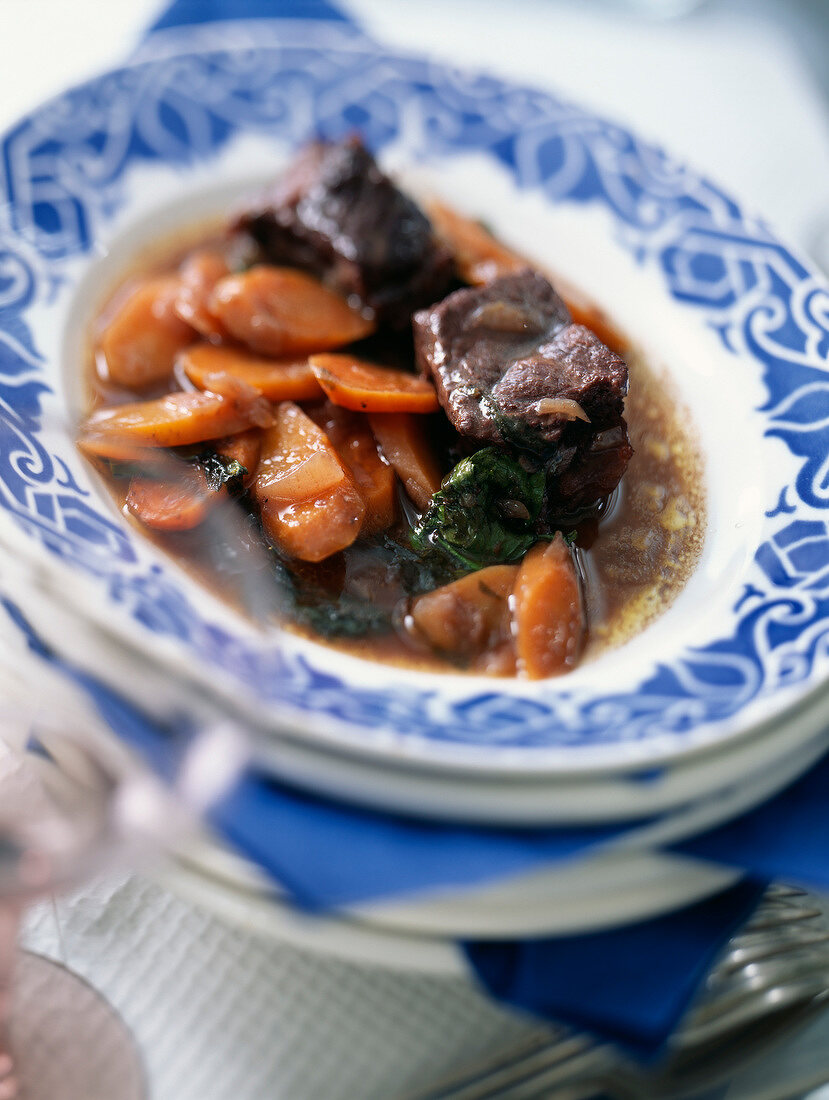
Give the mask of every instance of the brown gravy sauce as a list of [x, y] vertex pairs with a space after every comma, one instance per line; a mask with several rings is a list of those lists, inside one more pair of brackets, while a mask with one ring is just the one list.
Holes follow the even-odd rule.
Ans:
[[[600, 322], [599, 336], [612, 336], [614, 346], [627, 360], [630, 380], [625, 414], [635, 452], [620, 485], [600, 520], [586, 520], [577, 527], [576, 554], [582, 577], [587, 609], [588, 639], [583, 662], [626, 641], [662, 613], [677, 596], [696, 567], [704, 539], [706, 520], [703, 463], [689, 416], [665, 371], [659, 370], [599, 311], [586, 307]], [[107, 298], [90, 327], [86, 357], [88, 409], [135, 400], [137, 394], [111, 386], [98, 376], [94, 346], [102, 326], [130, 290], [136, 278], [173, 271], [187, 251], [216, 237], [216, 222], [191, 228], [142, 253]], [[104, 475], [105, 483], [128, 520], [211, 591], [244, 612], [237, 585], [209, 564], [198, 531], [163, 535], [145, 528], [132, 519], [124, 506], [127, 483]], [[389, 664], [445, 672], [482, 671], [480, 666], [466, 671], [421, 649], [407, 634], [396, 633], [356, 639], [323, 638], [287, 620], [281, 625], [297, 634], [358, 657]], [[380, 580], [369, 549], [359, 543], [321, 565], [302, 567], [335, 576], [355, 596], [391, 604], [401, 599], [401, 589]], [[495, 662], [485, 669], [491, 675], [512, 675], [515, 668]], [[169, 390], [165, 386], [148, 398]]]

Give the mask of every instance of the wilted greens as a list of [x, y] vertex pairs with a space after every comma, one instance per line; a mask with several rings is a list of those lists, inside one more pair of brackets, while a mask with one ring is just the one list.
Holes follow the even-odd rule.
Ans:
[[226, 485], [232, 496], [242, 491], [242, 481], [249, 471], [235, 459], [230, 459], [211, 450], [205, 450], [198, 455], [194, 461], [204, 469], [208, 486], [213, 491], [217, 492]]
[[243, 480], [249, 471], [237, 460], [219, 454], [211, 449], [205, 449], [194, 455], [173, 457], [166, 451], [167, 460], [159, 465], [155, 461], [157, 456], [153, 450], [148, 448], [147, 461], [108, 461], [109, 471], [114, 478], [121, 480], [129, 479], [133, 477], [157, 478], [161, 480], [169, 479], [177, 461], [192, 466], [201, 467], [204, 471], [208, 488], [216, 493], [226, 486], [231, 496], [238, 496], [243, 490]]
[[519, 560], [539, 537], [537, 526], [544, 498], [545, 474], [543, 469], [526, 468], [519, 459], [494, 447], [489, 446], [460, 461], [445, 479], [412, 534], [412, 545], [422, 552], [439, 550], [468, 571], [489, 565]]

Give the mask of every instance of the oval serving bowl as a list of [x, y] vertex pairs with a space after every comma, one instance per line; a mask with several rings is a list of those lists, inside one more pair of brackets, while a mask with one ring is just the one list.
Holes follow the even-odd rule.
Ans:
[[[826, 453], [829, 449], [829, 292], [824, 281], [719, 189], [619, 127], [542, 93], [384, 52], [359, 40], [321, 46], [297, 36], [278, 47], [185, 53], [117, 70], [71, 90], [19, 122], [3, 139], [3, 205], [0, 238], [0, 515], [70, 604], [187, 683], [202, 687], [298, 743], [387, 764], [497, 777], [553, 777], [667, 765], [726, 746], [819, 690], [829, 663], [829, 545]], [[365, 662], [275, 630], [265, 639], [129, 527], [73, 445], [73, 429], [83, 409], [82, 368], [86, 325], [108, 290], [148, 244], [225, 209], [240, 192], [277, 171], [292, 149], [316, 132], [332, 139], [359, 128], [387, 167], [408, 172], [585, 291], [669, 375], [697, 427], [707, 467], [708, 533], [699, 566], [674, 604], [637, 637], [560, 679], [533, 684], [411, 671]]]

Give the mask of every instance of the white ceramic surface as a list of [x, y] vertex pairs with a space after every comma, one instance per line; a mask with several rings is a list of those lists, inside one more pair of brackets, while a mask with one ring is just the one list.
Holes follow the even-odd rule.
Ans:
[[[825, 285], [718, 189], [611, 124], [539, 93], [389, 55], [329, 28], [238, 59], [230, 50], [169, 57], [94, 81], [36, 112], [6, 137], [7, 248], [10, 279], [5, 292], [7, 391], [18, 421], [10, 424], [19, 448], [5, 474], [5, 507], [45, 555], [70, 596], [79, 570], [92, 576], [83, 609], [177, 673], [209, 687], [278, 729], [287, 724], [298, 738], [357, 756], [500, 776], [651, 766], [724, 741], [786, 709], [820, 683], [826, 667], [823, 579], [816, 557], [827, 541], [819, 472], [822, 427], [814, 415], [824, 392]], [[710, 531], [701, 565], [675, 606], [630, 644], [553, 683], [527, 686], [378, 668], [293, 639], [276, 653], [121, 526], [54, 421], [76, 411], [78, 339], [96, 293], [137, 242], [214, 203], [218, 191], [275, 168], [313, 120], [328, 134], [350, 127], [355, 109], [365, 113], [365, 131], [390, 165], [415, 164], [444, 194], [492, 220], [507, 238], [548, 255], [669, 369], [698, 423], [710, 469]], [[290, 76], [301, 58], [310, 78], [300, 89]], [[358, 72], [373, 81], [368, 99], [349, 77]], [[48, 135], [50, 157], [34, 156]], [[739, 409], [740, 447], [731, 446]]]
[[[649, 829], [654, 843], [675, 840], [726, 819], [751, 806], [806, 768], [829, 740], [829, 693], [823, 690], [790, 711], [785, 722], [770, 722], [708, 752], [699, 751], [669, 766], [644, 772], [572, 775], [556, 779], [543, 774], [537, 781], [493, 780], [443, 774], [415, 767], [382, 767], [345, 755], [323, 752], [290, 736], [276, 741], [263, 734], [258, 757], [264, 768], [309, 788], [392, 811], [403, 810], [440, 819], [526, 825], [610, 823], [655, 818]], [[42, 639], [67, 661], [104, 681], [160, 721], [183, 706], [197, 719], [208, 723], [226, 714], [201, 692], [187, 692], [159, 666], [97, 628], [66, 605], [64, 592], [52, 586], [52, 574], [21, 567], [20, 554], [0, 555], [0, 584], [17, 593], [18, 603]]]

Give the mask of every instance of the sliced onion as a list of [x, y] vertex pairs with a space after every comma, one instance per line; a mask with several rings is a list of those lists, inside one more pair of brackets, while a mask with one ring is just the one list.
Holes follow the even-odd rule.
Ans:
[[543, 322], [538, 312], [509, 301], [497, 300], [484, 303], [474, 310], [469, 319], [470, 328], [485, 328], [498, 332], [522, 334], [539, 332], [543, 331]]
[[590, 424], [590, 420], [579, 403], [572, 399], [561, 397], [559, 398], [542, 398], [535, 403], [533, 408], [540, 415], [553, 415], [560, 416], [568, 420], [581, 420]]
[[269, 401], [256, 389], [244, 380], [224, 371], [215, 371], [205, 375], [203, 391], [214, 393], [234, 402], [240, 410], [244, 409], [253, 424], [262, 428], [269, 428], [274, 422], [273, 407]]
[[278, 502], [297, 502], [321, 496], [342, 482], [345, 476], [342, 466], [333, 455], [325, 451], [321, 450], [313, 453], [309, 457], [275, 476], [269, 476], [267, 488], [268, 498]]

